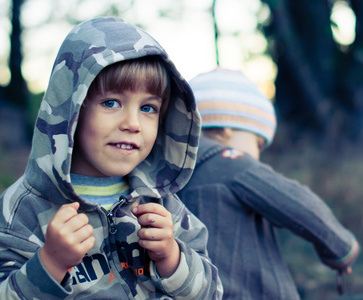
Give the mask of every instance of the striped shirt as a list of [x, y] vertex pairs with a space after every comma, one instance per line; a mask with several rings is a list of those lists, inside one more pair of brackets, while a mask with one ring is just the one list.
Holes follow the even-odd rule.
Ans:
[[113, 204], [119, 200], [120, 196], [126, 196], [129, 192], [129, 186], [127, 182], [121, 177], [93, 177], [75, 174], [71, 174], [71, 178], [72, 184], [76, 192], [83, 198], [88, 201], [99, 204], [107, 210], [109, 210]]

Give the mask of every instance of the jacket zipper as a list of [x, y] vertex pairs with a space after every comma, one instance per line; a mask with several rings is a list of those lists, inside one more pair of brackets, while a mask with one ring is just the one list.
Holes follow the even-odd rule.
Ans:
[[106, 210], [102, 207], [101, 207], [104, 212], [105, 212], [107, 219], [109, 227], [109, 233], [113, 235], [114, 234], [117, 232], [117, 228], [115, 223], [114, 220], [114, 216], [117, 210], [126, 202], [126, 198], [122, 196], [121, 196], [118, 201], [113, 205], [109, 211]]
[[[109, 230], [110, 235], [114, 235], [117, 231], [117, 228], [115, 223], [114, 218], [116, 215], [117, 210], [122, 207], [122, 205], [126, 202], [127, 202], [126, 198], [124, 196], [120, 196], [118, 201], [114, 203], [109, 211], [108, 211], [104, 208], [101, 205], [101, 208], [105, 213], [107, 220], [109, 228], [108, 230]], [[117, 269], [115, 259], [111, 256], [109, 260], [111, 270], [114, 269], [114, 271], [113, 276], [120, 277], [120, 278], [126, 285], [130, 289], [123, 288], [125, 291], [127, 293], [131, 291], [130, 283], [128, 279], [122, 275], [121, 274]], [[114, 240], [116, 238], [110, 236], [108, 240], [109, 249], [112, 249], [111, 244], [115, 242], [114, 241], [110, 243], [110, 240]]]

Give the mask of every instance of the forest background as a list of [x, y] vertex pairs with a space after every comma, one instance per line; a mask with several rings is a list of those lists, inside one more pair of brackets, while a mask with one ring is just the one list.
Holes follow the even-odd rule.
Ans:
[[[217, 66], [241, 70], [261, 87], [262, 91], [274, 102], [278, 117], [278, 129], [273, 145], [262, 154], [261, 160], [271, 165], [279, 172], [308, 186], [325, 200], [343, 224], [355, 234], [363, 245], [363, 158], [361, 149], [363, 144], [363, 1], [357, 0], [222, 0], [153, 0], [73, 0], [0, 0], [1, 9], [0, 16], [0, 129], [0, 194], [23, 173], [29, 153], [33, 126], [57, 50], [66, 34], [75, 24], [92, 17], [104, 15], [120, 16], [147, 30], [162, 44], [187, 80], [201, 72], [208, 71]], [[327, 299], [363, 299], [363, 255], [359, 255], [352, 274], [343, 278], [344, 294], [340, 297], [337, 292], [337, 274], [322, 264], [309, 243], [282, 229], [278, 229], [284, 257], [292, 272], [302, 299], [314, 300]]]

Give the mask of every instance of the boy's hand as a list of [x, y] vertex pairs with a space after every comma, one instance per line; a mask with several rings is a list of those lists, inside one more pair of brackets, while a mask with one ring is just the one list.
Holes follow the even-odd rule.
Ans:
[[180, 258], [180, 250], [178, 245], [174, 238], [173, 231], [173, 222], [171, 214], [162, 205], [154, 203], [146, 203], [133, 208], [132, 210], [142, 228], [138, 232], [140, 246], [148, 250], [149, 256], [156, 264], [159, 275], [164, 278], [172, 275], [178, 267]]
[[40, 257], [44, 265], [50, 274], [60, 283], [64, 277], [68, 269], [79, 264], [82, 260], [84, 256], [94, 244], [95, 240], [93, 236], [93, 227], [88, 222], [88, 218], [85, 214], [77, 212], [79, 205], [78, 201], [73, 203], [64, 205], [63, 204], [50, 222], [47, 228], [45, 243], [40, 252]]

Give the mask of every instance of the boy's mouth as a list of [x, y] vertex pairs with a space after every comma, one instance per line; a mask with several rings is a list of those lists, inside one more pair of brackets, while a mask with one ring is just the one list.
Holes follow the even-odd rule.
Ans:
[[119, 143], [113, 144], [113, 145], [117, 147], [115, 148], [124, 149], [130, 150], [134, 149], [138, 149], [139, 148], [135, 145], [131, 144]]

